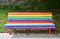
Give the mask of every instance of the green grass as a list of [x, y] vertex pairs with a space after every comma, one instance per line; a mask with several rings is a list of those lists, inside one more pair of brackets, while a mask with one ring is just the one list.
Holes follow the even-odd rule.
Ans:
[[0, 32], [5, 32], [6, 30], [6, 28], [4, 28], [5, 23], [6, 25], [7, 20], [7, 16], [8, 10], [3, 9], [5, 10], [0, 9]]

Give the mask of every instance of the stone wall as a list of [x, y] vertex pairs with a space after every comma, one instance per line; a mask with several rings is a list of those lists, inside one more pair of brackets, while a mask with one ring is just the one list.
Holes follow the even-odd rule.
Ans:
[[11, 4], [26, 4], [27, 2], [27, 0], [0, 0], [0, 5], [4, 5]]

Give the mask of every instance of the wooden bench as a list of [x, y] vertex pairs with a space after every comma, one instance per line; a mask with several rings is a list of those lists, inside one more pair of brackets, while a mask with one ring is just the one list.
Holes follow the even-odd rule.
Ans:
[[11, 33], [11, 29], [19, 28], [24, 29], [39, 29], [43, 28], [44, 30], [44, 28], [48, 29], [49, 34], [51, 34], [51, 29], [54, 29], [55, 28], [55, 24], [53, 22], [52, 16], [52, 12], [10, 12], [9, 11], [8, 16], [7, 24], [5, 24], [5, 28], [8, 28], [9, 30], [10, 35]]

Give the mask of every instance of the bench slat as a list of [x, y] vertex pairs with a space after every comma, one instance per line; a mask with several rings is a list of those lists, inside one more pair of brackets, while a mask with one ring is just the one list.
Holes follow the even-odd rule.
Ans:
[[46, 29], [51, 28], [56, 28], [54, 27], [49, 26], [51, 27], [19, 27], [15, 26], [15, 27], [12, 26], [8, 27], [10, 26], [5, 26], [5, 28], [18, 28], [22, 29], [27, 28], [25, 29], [29, 28], [33, 29], [36, 28], [34, 29], [39, 28], [39, 29], [42, 28], [48, 28]]

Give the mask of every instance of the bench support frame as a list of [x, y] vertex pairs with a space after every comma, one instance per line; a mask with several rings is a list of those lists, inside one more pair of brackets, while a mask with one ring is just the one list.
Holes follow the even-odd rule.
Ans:
[[8, 32], [11, 36], [12, 32], [12, 28], [9, 28], [8, 31]]
[[[12, 32], [12, 28], [9, 28], [8, 31], [8, 32], [11, 36]], [[50, 36], [51, 32], [51, 28], [48, 28], [48, 33]], [[28, 31], [27, 34], [28, 35], [31, 33]], [[30, 30], [32, 29], [27, 29]]]
[[50, 36], [51, 32], [51, 28], [48, 29], [48, 33]]

